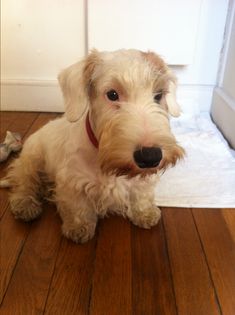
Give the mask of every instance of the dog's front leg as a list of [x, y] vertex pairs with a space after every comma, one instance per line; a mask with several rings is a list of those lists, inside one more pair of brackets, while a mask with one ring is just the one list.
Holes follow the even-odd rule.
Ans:
[[134, 190], [131, 194], [131, 206], [127, 214], [132, 223], [140, 227], [148, 229], [157, 224], [161, 216], [161, 212], [159, 208], [155, 205], [154, 200], [154, 191], [148, 192], [138, 190]]
[[67, 185], [66, 189], [60, 185], [56, 190], [57, 208], [63, 222], [62, 227], [62, 232], [64, 236], [72, 240], [77, 243], [84, 243], [90, 239], [94, 236], [97, 220], [97, 216], [92, 206], [89, 202], [84, 194], [76, 191]]

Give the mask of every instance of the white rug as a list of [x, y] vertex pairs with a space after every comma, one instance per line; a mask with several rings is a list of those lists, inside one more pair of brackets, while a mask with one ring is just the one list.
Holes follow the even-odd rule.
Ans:
[[186, 155], [185, 160], [180, 162], [177, 166], [166, 171], [161, 177], [160, 181], [156, 187], [156, 203], [160, 206], [178, 207], [219, 208], [235, 208], [235, 158], [221, 134], [212, 122], [208, 114], [195, 115], [184, 114], [179, 118], [171, 121], [172, 128], [179, 143], [183, 146], [186, 151]]

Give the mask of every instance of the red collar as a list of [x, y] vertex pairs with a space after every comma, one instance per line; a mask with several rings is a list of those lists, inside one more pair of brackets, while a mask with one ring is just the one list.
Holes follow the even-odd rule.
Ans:
[[98, 140], [97, 139], [94, 134], [90, 124], [89, 117], [89, 110], [86, 117], [86, 130], [89, 138], [91, 142], [95, 147], [96, 148], [100, 147], [99, 146]]

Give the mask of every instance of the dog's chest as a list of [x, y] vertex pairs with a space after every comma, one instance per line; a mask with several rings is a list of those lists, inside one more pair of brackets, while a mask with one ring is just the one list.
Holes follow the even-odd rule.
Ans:
[[100, 175], [96, 177], [95, 182], [87, 184], [86, 191], [88, 194], [90, 200], [91, 200], [97, 211], [100, 215], [104, 215], [109, 210], [116, 210], [114, 211], [122, 213], [128, 210], [133, 202], [136, 198], [136, 196], [149, 191], [153, 189], [153, 181], [155, 184], [155, 180], [151, 179], [142, 179], [138, 177], [129, 179], [124, 176], [110, 176]]
[[121, 206], [129, 203], [131, 192], [131, 182], [123, 177], [121, 177], [98, 175], [93, 182], [87, 183], [86, 187], [86, 191], [90, 199], [95, 203], [97, 207], [108, 208], [115, 205], [117, 206]]

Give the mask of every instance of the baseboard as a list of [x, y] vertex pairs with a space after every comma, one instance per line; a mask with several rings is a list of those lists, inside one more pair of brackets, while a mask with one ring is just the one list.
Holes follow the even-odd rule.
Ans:
[[213, 96], [213, 100], [211, 110], [211, 115], [213, 120], [233, 149], [235, 149], [235, 100], [233, 99], [228, 95], [227, 95], [225, 91], [220, 88], [215, 88]]
[[[1, 85], [1, 110], [14, 111], [14, 110], [23, 111], [34, 111], [57, 112], [63, 112], [63, 102], [61, 93], [58, 84], [57, 80], [17, 80], [13, 79], [11, 80], [2, 80]], [[178, 91], [178, 100], [182, 108], [183, 112], [195, 113], [199, 111], [209, 111], [211, 105], [213, 86], [193, 85], [180, 85]]]
[[54, 112], [63, 112], [64, 110], [62, 97], [58, 83], [56, 80], [3, 80], [1, 83], [1, 110], [10, 111], [31, 111]]

